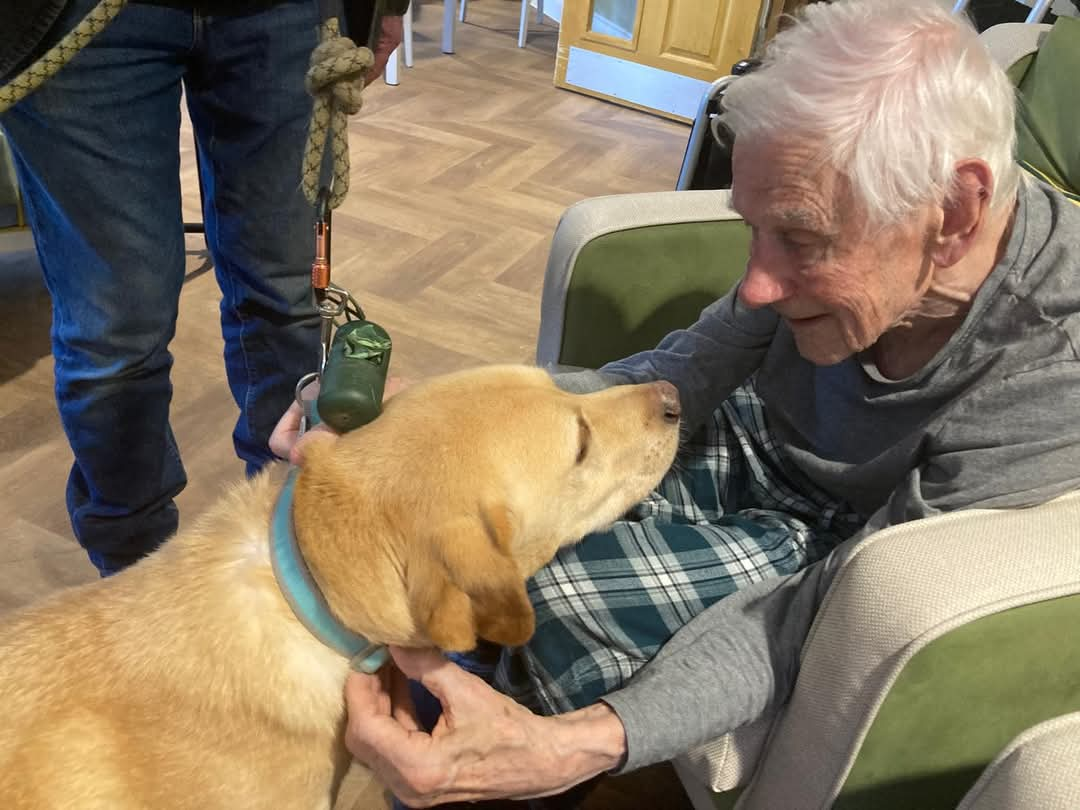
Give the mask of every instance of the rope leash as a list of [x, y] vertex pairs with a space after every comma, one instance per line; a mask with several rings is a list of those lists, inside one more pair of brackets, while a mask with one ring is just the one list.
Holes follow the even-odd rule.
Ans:
[[316, 204], [320, 187], [320, 171], [328, 139], [333, 155], [333, 181], [328, 202], [329, 209], [337, 208], [348, 193], [350, 168], [347, 135], [347, 117], [358, 112], [362, 106], [362, 94], [365, 84], [365, 74], [374, 62], [374, 55], [368, 47], [361, 47], [339, 33], [338, 19], [331, 17], [321, 25], [320, 43], [313, 52], [304, 85], [315, 100], [303, 158], [302, 183], [304, 193], [309, 202]]

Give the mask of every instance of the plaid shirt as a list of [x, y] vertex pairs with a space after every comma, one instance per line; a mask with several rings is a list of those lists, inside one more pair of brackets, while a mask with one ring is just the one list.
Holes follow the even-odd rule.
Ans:
[[536, 612], [536, 633], [526, 646], [504, 651], [496, 669], [495, 686], [536, 710], [551, 714], [586, 706], [624, 684], [676, 631], [711, 604], [748, 583], [795, 572], [821, 558], [861, 527], [865, 519], [815, 486], [785, 461], [769, 433], [766, 416], [751, 383], [731, 395], [699, 432], [682, 447], [674, 465], [655, 492], [609, 530], [588, 536], [580, 544], [564, 549], [528, 583], [528, 591]]

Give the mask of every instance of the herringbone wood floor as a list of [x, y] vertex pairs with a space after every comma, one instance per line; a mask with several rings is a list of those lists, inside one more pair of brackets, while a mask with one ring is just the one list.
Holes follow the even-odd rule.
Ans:
[[[534, 31], [525, 50], [515, 48], [519, 4], [511, 0], [471, 0], [468, 24], [458, 26], [456, 55], [440, 54], [441, 3], [423, 6], [416, 27], [416, 67], [403, 70], [400, 86], [374, 85], [368, 92], [364, 110], [351, 123], [352, 193], [334, 217], [334, 275], [393, 336], [395, 373], [414, 378], [482, 363], [531, 360], [537, 325], [542, 276], [550, 238], [559, 215], [569, 204], [588, 196], [673, 188], [688, 128], [552, 87], [556, 31], [550, 25]], [[31, 255], [0, 255], [0, 610], [20, 605], [54, 588], [94, 576], [71, 536], [64, 505], [64, 484], [71, 457], [57, 417], [52, 392], [48, 300]], [[230, 435], [235, 410], [225, 385], [217, 313], [218, 291], [199, 237], [189, 238], [189, 276], [183, 291], [175, 351], [173, 423], [191, 482], [179, 501], [184, 520], [197, 513], [242, 469], [232, 453]], [[682, 808], [687, 802], [669, 771], [653, 769], [635, 777], [607, 781], [588, 802], [593, 810]], [[341, 804], [355, 809], [385, 807], [382, 791], [357, 768]], [[190, 135], [183, 133], [185, 209], [190, 220], [200, 217]]]

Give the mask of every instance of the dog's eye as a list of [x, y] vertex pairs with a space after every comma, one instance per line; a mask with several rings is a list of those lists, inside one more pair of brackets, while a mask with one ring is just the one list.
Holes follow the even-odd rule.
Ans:
[[579, 448], [575, 464], [579, 465], [583, 463], [587, 456], [591, 441], [591, 430], [588, 424], [583, 418], [579, 417], [578, 423], [579, 427]]

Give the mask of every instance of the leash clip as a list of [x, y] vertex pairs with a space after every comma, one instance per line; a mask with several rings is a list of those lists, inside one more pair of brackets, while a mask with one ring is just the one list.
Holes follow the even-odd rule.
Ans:
[[348, 290], [335, 284], [331, 278], [331, 188], [325, 185], [318, 190], [315, 203], [314, 254], [311, 270], [311, 284], [320, 322], [320, 355], [317, 371], [306, 374], [297, 382], [294, 392], [294, 398], [301, 407], [303, 414], [300, 427], [300, 435], [319, 420], [314, 398], [305, 398], [302, 392], [315, 382], [322, 382], [331, 353], [336, 329], [342, 319], [346, 323], [354, 321], [367, 321], [363, 309]]

